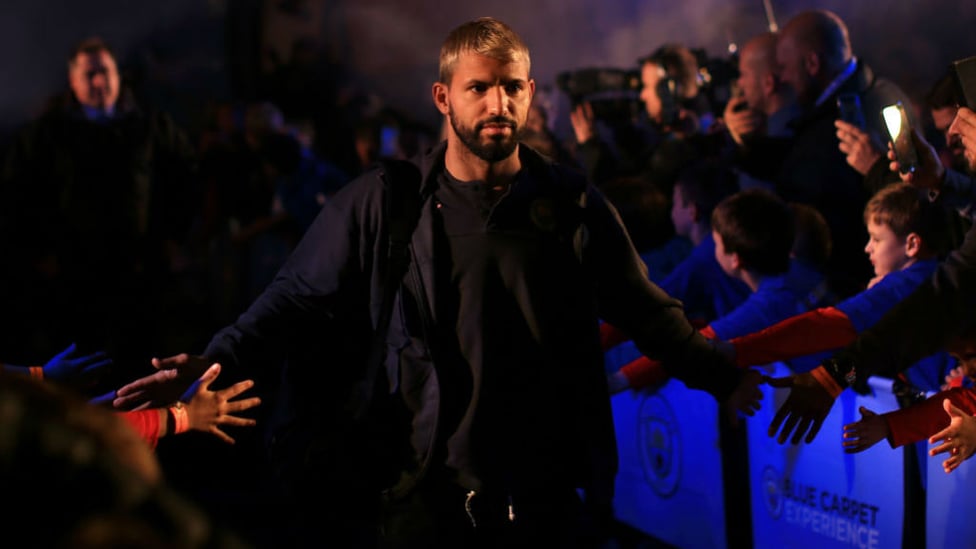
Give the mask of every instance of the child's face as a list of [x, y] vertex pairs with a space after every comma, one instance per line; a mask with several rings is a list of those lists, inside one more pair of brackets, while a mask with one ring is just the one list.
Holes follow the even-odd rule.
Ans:
[[864, 249], [873, 265], [876, 277], [882, 277], [892, 272], [905, 268], [909, 263], [910, 259], [906, 252], [906, 244], [905, 240], [897, 237], [889, 227], [870, 220], [867, 224], [869, 239]]
[[725, 273], [736, 278], [736, 267], [733, 262], [733, 256], [734, 254], [726, 252], [723, 240], [721, 236], [718, 232], [713, 230], [712, 233], [713, 239], [715, 243], [715, 258]]
[[671, 218], [677, 235], [687, 237], [691, 235], [695, 220], [695, 207], [691, 204], [685, 204], [681, 193], [680, 184], [675, 184], [673, 191], [671, 214]]

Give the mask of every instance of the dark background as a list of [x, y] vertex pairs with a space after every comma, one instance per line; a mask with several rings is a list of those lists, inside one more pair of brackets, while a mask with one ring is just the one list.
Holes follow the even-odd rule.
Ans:
[[[565, 130], [561, 94], [553, 89], [558, 72], [586, 67], [635, 68], [636, 59], [669, 40], [704, 49], [711, 56], [726, 57], [729, 42], [740, 43], [767, 26], [763, 2], [739, 0], [535, 0], [497, 0], [490, 2], [419, 0], [173, 0], [158, 2], [122, 0], [4, 0], [0, 9], [0, 83], [0, 136], [5, 137], [41, 110], [47, 97], [65, 86], [65, 57], [72, 44], [86, 35], [100, 34], [115, 47], [123, 72], [143, 97], [170, 111], [191, 133], [202, 124], [203, 113], [210, 101], [266, 99], [275, 64], [288, 65], [294, 43], [301, 41], [310, 60], [306, 70], [315, 74], [311, 81], [341, 83], [340, 89], [395, 108], [414, 120], [436, 127], [440, 120], [430, 101], [430, 85], [436, 76], [439, 45], [446, 33], [458, 23], [482, 15], [494, 15], [513, 25], [532, 50], [532, 72], [542, 92], [540, 101], [548, 100]], [[779, 24], [801, 9], [830, 8], [848, 21], [855, 53], [918, 100], [952, 60], [976, 53], [970, 39], [976, 29], [976, 2], [952, 0], [834, 1], [770, 1]]]

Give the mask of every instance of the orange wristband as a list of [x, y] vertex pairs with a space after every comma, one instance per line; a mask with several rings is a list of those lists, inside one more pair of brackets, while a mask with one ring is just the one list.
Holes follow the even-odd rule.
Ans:
[[43, 367], [39, 366], [30, 366], [29, 371], [30, 377], [34, 379], [43, 380], [44, 378]]
[[825, 367], [821, 365], [810, 371], [811, 375], [825, 388], [832, 398], [836, 398], [842, 393], [843, 389], [833, 378], [827, 371]]
[[188, 414], [182, 402], [177, 402], [176, 405], [169, 408], [169, 412], [173, 415], [175, 425], [173, 434], [179, 434], [189, 430], [189, 421]]

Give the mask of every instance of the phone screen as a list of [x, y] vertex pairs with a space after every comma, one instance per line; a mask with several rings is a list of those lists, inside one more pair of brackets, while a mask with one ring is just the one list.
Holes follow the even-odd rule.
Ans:
[[918, 164], [918, 160], [912, 137], [912, 130], [905, 110], [902, 104], [899, 102], [893, 105], [889, 105], [882, 110], [882, 117], [890, 139], [892, 143], [896, 159], [900, 167], [899, 171], [904, 174], [914, 172]]
[[960, 106], [965, 106], [971, 109], [976, 109], [976, 56], [954, 61], [951, 66], [960, 102]]
[[661, 102], [661, 123], [666, 126], [674, 125], [678, 121], [679, 111], [676, 82], [671, 77], [664, 77], [656, 84], [656, 90]]

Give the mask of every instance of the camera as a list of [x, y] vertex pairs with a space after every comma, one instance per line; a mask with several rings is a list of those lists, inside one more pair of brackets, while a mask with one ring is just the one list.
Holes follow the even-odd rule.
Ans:
[[566, 71], [558, 74], [556, 80], [557, 87], [568, 96], [573, 106], [588, 102], [592, 106], [595, 117], [611, 124], [632, 122], [640, 112], [640, 97], [641, 83], [639, 71], [613, 68], [586, 68], [573, 71]]

